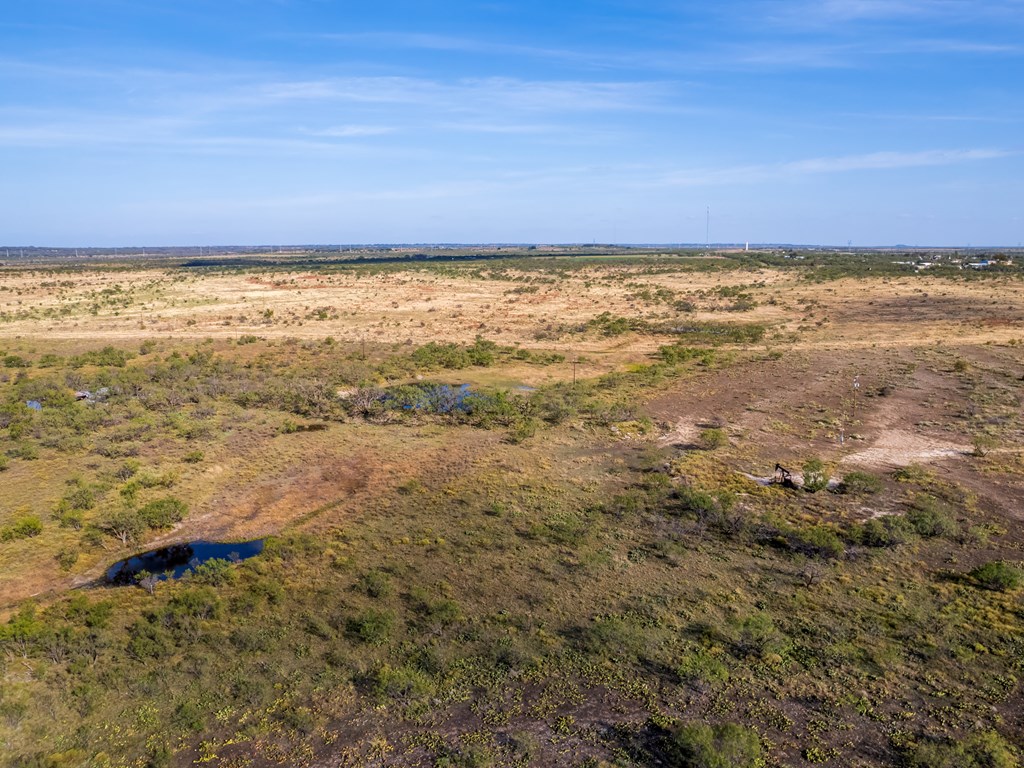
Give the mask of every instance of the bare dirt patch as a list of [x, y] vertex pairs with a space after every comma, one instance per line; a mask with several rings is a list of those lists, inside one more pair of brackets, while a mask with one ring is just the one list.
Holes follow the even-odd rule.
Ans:
[[896, 468], [918, 463], [926, 463], [941, 459], [962, 456], [971, 451], [970, 446], [937, 439], [899, 429], [885, 431], [870, 447], [842, 457], [841, 463], [845, 464], [881, 468]]

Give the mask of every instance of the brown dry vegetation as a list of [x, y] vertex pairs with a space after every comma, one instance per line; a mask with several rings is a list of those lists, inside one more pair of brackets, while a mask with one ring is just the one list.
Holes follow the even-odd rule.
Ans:
[[[142, 407], [124, 395], [93, 405], [111, 418], [63, 447], [37, 437], [36, 459], [17, 454], [28, 437], [2, 436], [8, 467], [0, 473], [0, 529], [29, 514], [44, 522], [40, 535], [0, 542], [0, 603], [11, 617], [30, 595], [58, 606], [66, 589], [96, 580], [114, 560], [142, 549], [178, 541], [312, 535], [313, 566], [295, 565], [287, 587], [309, 615], [368, 570], [385, 570], [395, 586], [383, 602], [416, 644], [427, 644], [453, 664], [464, 646], [511, 647], [513, 677], [459, 676], [452, 689], [416, 678], [390, 702], [366, 691], [411, 653], [399, 634], [365, 657], [347, 647], [345, 680], [326, 690], [291, 681], [287, 701], [314, 724], [246, 730], [239, 702], [166, 740], [181, 765], [209, 751], [224, 764], [500, 765], [652, 765], [667, 759], [663, 740], [678, 720], [739, 721], [756, 729], [773, 764], [890, 765], [922, 741], [993, 729], [1020, 744], [1021, 616], [1019, 598], [975, 596], [953, 576], [994, 558], [1021, 561], [1024, 448], [1020, 398], [1024, 368], [1024, 294], [1016, 277], [868, 273], [819, 282], [810, 270], [711, 260], [561, 261], [231, 270], [133, 266], [0, 271], [0, 358], [19, 357], [30, 365], [0, 367], [4, 388], [54, 375], [69, 388], [103, 383], [103, 365], [69, 364], [74, 356], [111, 346], [133, 353], [122, 370], [143, 372], [179, 353], [323, 382], [333, 401], [311, 414], [225, 396]], [[574, 403], [566, 418], [534, 418], [524, 434], [413, 413], [378, 421], [345, 411], [354, 390], [423, 380], [510, 391], [515, 399], [566, 397]], [[743, 645], [744, 622], [765, 613], [796, 639], [786, 616], [856, 616], [883, 605], [944, 649], [934, 682], [899, 645], [923, 641], [922, 634], [875, 642], [858, 630], [830, 625], [838, 668], [831, 678], [775, 636], [755, 651]], [[51, 511], [75, 483], [96, 485], [97, 504], [83, 513], [86, 528], [122, 502], [126, 460], [155, 484], [139, 489], [139, 503], [169, 493], [189, 505], [185, 520], [124, 545], [108, 536], [85, 545], [80, 529], [57, 525]], [[856, 538], [862, 522], [903, 515], [926, 495], [961, 532], [869, 556]], [[978, 706], [966, 688], [993, 684], [982, 677], [949, 694], [962, 707], [954, 717], [939, 702], [980, 639], [950, 641], [943, 620], [1000, 635], [999, 665], [989, 655], [979, 670], [998, 669], [1005, 691]], [[876, 492], [798, 494], [756, 484], [780, 463], [797, 471], [814, 457], [838, 480], [855, 471], [877, 478]], [[493, 364], [450, 369], [393, 362], [432, 342], [472, 345], [479, 336], [507, 348]], [[728, 523], [674, 516], [674, 488], [729, 495]], [[146, 764], [141, 744], [157, 730], [141, 724], [96, 741], [119, 764]], [[405, 583], [458, 603], [461, 631], [415, 624], [421, 595]], [[848, 557], [818, 565], [797, 531], [823, 526], [844, 540]], [[706, 323], [764, 327], [760, 340], [689, 341], [686, 329]], [[27, 755], [41, 732], [29, 709], [1, 732], [13, 754]], [[8, 662], [6, 680], [47, 700], [46, 681]], [[707, 360], [665, 364], [659, 349], [673, 344], [714, 351]], [[693, 680], [670, 668], [683, 646], [702, 669]], [[146, 610], [141, 590], [120, 596], [127, 617]], [[906, 593], [944, 613], [946, 619], [915, 614]], [[275, 717], [281, 705], [259, 699], [251, 717]], [[62, 737], [52, 753], [89, 749]], [[251, 569], [257, 580], [281, 575], [267, 564]], [[65, 569], [55, 556], [70, 549], [78, 559]]]

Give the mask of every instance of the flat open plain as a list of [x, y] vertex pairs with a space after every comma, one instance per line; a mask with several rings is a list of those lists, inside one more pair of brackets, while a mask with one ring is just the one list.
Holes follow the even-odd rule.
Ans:
[[[238, 541], [274, 535], [328, 542], [324, 565], [305, 566], [314, 592], [321, 567], [355, 588], [370, 570], [458, 603], [459, 631], [492, 632], [494, 595], [508, 592], [506, 614], [520, 616], [509, 640], [524, 656], [506, 669], [528, 669], [528, 659], [564, 647], [627, 665], [656, 659], [676, 670], [642, 694], [568, 673], [578, 691], [543, 713], [540, 679], [524, 686], [516, 706], [479, 681], [442, 694], [440, 671], [426, 685], [448, 714], [416, 715], [419, 682], [401, 690], [388, 712], [396, 726], [386, 738], [363, 710], [367, 669], [405, 664], [399, 629], [364, 661], [346, 650], [354, 687], [313, 714], [315, 729], [248, 731], [237, 721], [244, 706], [181, 733], [171, 751], [198, 756], [194, 733], [215, 734], [226, 766], [242, 754], [229, 737], [239, 728], [259, 761], [299, 745], [327, 761], [336, 742], [358, 763], [389, 739], [392, 765], [412, 765], [442, 753], [417, 737], [421, 716], [450, 743], [483, 728], [482, 744], [496, 760], [516, 757], [513, 731], [534, 745], [534, 759], [563, 765], [557, 743], [595, 761], [615, 752], [658, 756], [657, 733], [640, 731], [612, 746], [601, 729], [615, 711], [634, 729], [649, 716], [672, 718], [719, 708], [756, 727], [783, 765], [814, 748], [851, 756], [850, 766], [882, 764], [900, 750], [809, 670], [801, 692], [784, 687], [780, 663], [796, 674], [795, 639], [750, 650], [740, 638], [744, 615], [786, 615], [767, 593], [803, 594], [792, 582], [825, 580], [832, 609], [854, 599], [850, 579], [879, 579], [878, 595], [897, 584], [942, 602], [951, 577], [993, 558], [1020, 561], [1024, 488], [1024, 296], [1018, 276], [864, 270], [822, 278], [812, 267], [760, 263], [754, 258], [675, 258], [544, 258], [462, 263], [191, 268], [161, 262], [0, 269], [0, 392], [7, 404], [0, 439], [6, 458], [0, 477], [0, 530], [34, 518], [42, 529], [0, 541], [0, 605], [9, 617], [32, 595], [44, 606], [96, 581], [112, 562], [137, 551], [194, 539]], [[941, 725], [896, 639], [876, 650], [896, 671], [868, 674], [851, 655], [849, 678], [894, 724], [911, 699], [929, 738], [967, 725]], [[889, 549], [876, 563], [854, 530], [927, 507], [957, 530]], [[491, 399], [477, 414], [392, 408], [396, 398], [432, 383], [469, 386]], [[578, 635], [580, 623], [631, 622], [658, 603], [658, 626], [690, 638], [681, 646], [641, 622], [641, 640]], [[188, 509], [181, 518], [120, 533], [112, 519], [172, 496]], [[816, 459], [834, 489], [795, 495], [769, 483], [779, 462], [806, 480]], [[390, 586], [374, 599], [411, 633], [420, 593]], [[675, 601], [704, 599], [729, 630], [701, 636]], [[1016, 682], [985, 718], [1005, 734], [1021, 720]], [[690, 679], [679, 658], [709, 653], [733, 676]], [[849, 474], [870, 477], [871, 493], [834, 492]], [[676, 488], [689, 489], [690, 511], [661, 514]], [[800, 545], [797, 526], [830, 533], [842, 555], [813, 538]], [[692, 567], [698, 592], [684, 595], [665, 585]], [[28, 749], [32, 717], [6, 735], [11, 748]], [[354, 635], [343, 622], [314, 633], [316, 644]], [[711, 523], [692, 494], [699, 490], [730, 524]], [[1019, 608], [999, 607], [1008, 636], [1019, 637]], [[715, 556], [716, 526], [744, 533]], [[121, 590], [129, 614], [145, 608], [143, 590]], [[834, 705], [846, 713], [822, 731], [814, 719]], [[142, 724], [120, 742], [128, 754], [148, 732]], [[72, 402], [75, 390], [109, 390], [95, 402]], [[855, 729], [870, 749], [849, 747], [843, 728]], [[771, 690], [776, 716], [755, 708]], [[429, 630], [448, 655], [447, 628]], [[753, 653], [764, 672], [742, 672]], [[42, 404], [36, 413], [22, 407], [30, 396]]]

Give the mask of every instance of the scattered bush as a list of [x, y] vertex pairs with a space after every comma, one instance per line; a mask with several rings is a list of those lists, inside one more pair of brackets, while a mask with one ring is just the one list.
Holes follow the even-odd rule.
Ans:
[[888, 515], [883, 517], [870, 519], [851, 530], [851, 537], [852, 541], [871, 547], [889, 547], [899, 545], [907, 542], [912, 533], [912, 528], [902, 516], [894, 515]]
[[232, 569], [230, 560], [219, 558], [212, 558], [192, 568], [190, 578], [194, 583], [207, 584], [213, 586], [218, 586], [234, 580], [235, 573]]
[[734, 647], [737, 656], [742, 657], [753, 656], [763, 658], [772, 654], [782, 655], [788, 648], [788, 640], [776, 627], [770, 615], [764, 612], [757, 612], [745, 618], [739, 625], [735, 636]]
[[17, 519], [10, 525], [0, 530], [0, 540], [5, 541], [35, 537], [42, 533], [43, 527], [41, 520], [36, 515], [27, 515]]
[[79, 555], [79, 551], [77, 548], [65, 547], [59, 550], [55, 557], [62, 571], [70, 571], [77, 562]]
[[719, 725], [697, 724], [687, 724], [674, 729], [667, 740], [666, 751], [680, 768], [756, 768], [765, 765], [760, 739], [755, 731], [738, 724], [728, 723]]
[[188, 510], [187, 505], [172, 496], [150, 502], [143, 506], [138, 512], [139, 517], [148, 527], [156, 529], [167, 528], [180, 521], [186, 516]]
[[983, 457], [987, 455], [999, 445], [999, 441], [996, 437], [986, 434], [977, 434], [972, 438], [973, 451], [973, 455], [977, 457]]
[[59, 521], [61, 527], [80, 529], [84, 522], [84, 512], [93, 508], [96, 503], [96, 494], [94, 489], [77, 482], [74, 487], [66, 493], [56, 506], [53, 513], [54, 518]]
[[844, 476], [837, 490], [841, 493], [845, 494], [858, 495], [875, 494], [882, 490], [883, 485], [881, 479], [874, 475], [867, 472], [859, 471], [853, 471]]
[[714, 362], [716, 354], [714, 350], [697, 348], [678, 344], [660, 346], [659, 355], [664, 362], [670, 365], [678, 365], [695, 359], [699, 365], [708, 366]]
[[124, 509], [112, 512], [97, 522], [97, 528], [119, 540], [123, 544], [127, 544], [137, 539], [145, 529], [146, 525], [137, 511]]
[[917, 745], [908, 755], [907, 763], [910, 768], [1017, 768], [1018, 762], [1014, 747], [993, 730], [971, 735], [959, 741], [925, 741]]
[[385, 642], [390, 635], [394, 624], [394, 617], [390, 612], [373, 609], [369, 609], [361, 614], [348, 620], [346, 624], [346, 631], [350, 637], [366, 644], [379, 645]]
[[364, 574], [359, 580], [357, 584], [358, 588], [371, 597], [376, 598], [386, 597], [392, 593], [392, 586], [388, 575], [382, 571], [377, 570], [373, 570]]
[[956, 521], [951, 512], [943, 502], [927, 494], [916, 494], [910, 502], [911, 507], [905, 516], [906, 521], [917, 534], [926, 538], [955, 535], [958, 529]]
[[643, 633], [639, 628], [617, 616], [599, 617], [590, 625], [582, 629], [579, 635], [581, 649], [590, 655], [606, 659], [634, 658], [640, 653], [643, 643]]
[[715, 450], [727, 446], [729, 442], [728, 437], [725, 430], [721, 428], [707, 428], [700, 432], [698, 440], [700, 446], [706, 450]]
[[824, 464], [819, 459], [813, 458], [808, 460], [804, 463], [802, 468], [803, 474], [803, 488], [808, 491], [813, 493], [823, 490], [828, 486], [829, 476]]
[[1003, 592], [1017, 589], [1024, 581], [1024, 573], [1019, 569], [1008, 564], [1001, 560], [985, 563], [972, 570], [970, 574], [977, 584], [986, 589]]
[[202, 729], [205, 723], [205, 718], [200, 708], [197, 703], [191, 700], [184, 700], [176, 706], [172, 719], [173, 724], [184, 730], [194, 731], [198, 731]]
[[14, 458], [19, 458], [28, 461], [37, 460], [39, 455], [37, 447], [33, 443], [24, 442], [15, 446], [8, 451], [8, 455]]
[[537, 420], [532, 418], [524, 418], [516, 421], [510, 426], [507, 436], [507, 440], [513, 444], [518, 444], [523, 442], [536, 434], [537, 429], [539, 425]]
[[384, 663], [376, 672], [373, 677], [372, 690], [382, 704], [394, 699], [404, 703], [414, 699], [430, 695], [434, 689], [431, 679], [420, 670], [407, 666], [393, 667]]
[[709, 687], [725, 683], [729, 677], [729, 669], [721, 660], [706, 649], [702, 648], [694, 652], [685, 655], [676, 668], [676, 672], [682, 680], [695, 685]]
[[93, 350], [71, 358], [70, 363], [71, 367], [81, 367], [86, 365], [97, 366], [105, 366], [123, 368], [129, 360], [135, 357], [134, 353], [107, 346], [99, 350]]
[[780, 529], [775, 540], [776, 545], [784, 547], [803, 555], [828, 559], [834, 559], [842, 557], [845, 553], [845, 547], [835, 530], [822, 524], [808, 527], [799, 528], [784, 526]]

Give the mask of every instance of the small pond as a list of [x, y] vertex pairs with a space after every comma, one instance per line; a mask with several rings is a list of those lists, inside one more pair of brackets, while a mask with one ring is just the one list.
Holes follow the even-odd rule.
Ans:
[[238, 543], [223, 543], [203, 541], [196, 541], [174, 545], [140, 554], [114, 564], [106, 572], [106, 583], [118, 585], [131, 584], [135, 583], [137, 574], [144, 571], [154, 574], [172, 573], [171, 578], [178, 579], [192, 568], [214, 559], [223, 559], [233, 561], [240, 561], [257, 555], [264, 550], [264, 539]]

